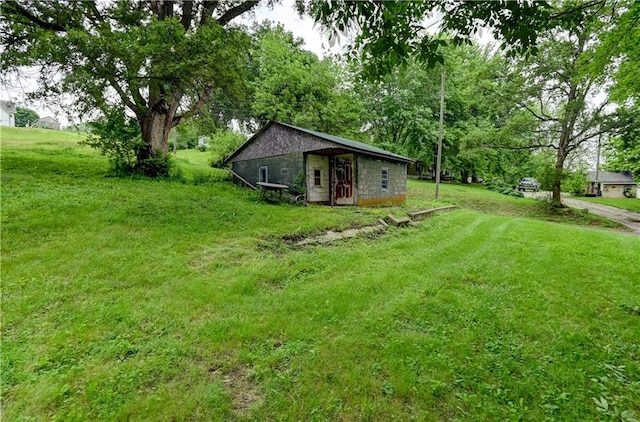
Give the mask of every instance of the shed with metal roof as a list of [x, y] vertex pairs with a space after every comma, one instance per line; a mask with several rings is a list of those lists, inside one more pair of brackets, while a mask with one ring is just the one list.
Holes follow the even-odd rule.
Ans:
[[360, 142], [279, 122], [270, 122], [225, 160], [231, 167], [235, 179], [253, 187], [259, 182], [274, 183], [288, 186], [294, 191], [306, 193], [307, 202], [311, 203], [337, 205], [359, 205], [364, 206], [385, 203], [400, 203], [406, 200], [407, 165], [414, 160], [403, 156]]

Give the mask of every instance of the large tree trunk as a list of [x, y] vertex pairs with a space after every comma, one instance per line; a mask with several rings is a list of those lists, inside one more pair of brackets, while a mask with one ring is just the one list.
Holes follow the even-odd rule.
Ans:
[[565, 155], [564, 150], [561, 146], [557, 152], [553, 179], [552, 190], [552, 205], [556, 207], [562, 207], [561, 196], [561, 187], [564, 165]]
[[[139, 149], [137, 156], [137, 166], [144, 174], [150, 177], [168, 176], [168, 166], [166, 162], [168, 151], [168, 146], [169, 134], [172, 127], [172, 117], [165, 107], [156, 107], [148, 112], [140, 123], [141, 127], [142, 139], [144, 146]], [[166, 165], [161, 165], [164, 160]]]

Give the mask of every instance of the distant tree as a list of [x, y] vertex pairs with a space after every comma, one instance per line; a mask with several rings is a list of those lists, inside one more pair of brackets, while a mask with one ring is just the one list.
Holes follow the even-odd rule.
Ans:
[[320, 131], [350, 137], [357, 137], [361, 124], [362, 107], [358, 98], [350, 88], [350, 76], [342, 64], [331, 58], [320, 59], [313, 53], [302, 49], [302, 40], [294, 38], [291, 33], [278, 26], [272, 28], [267, 26], [258, 31], [252, 54], [253, 75], [251, 85], [251, 114], [261, 125], [272, 119]]
[[630, 107], [620, 110], [619, 113], [627, 117], [623, 130], [608, 143], [605, 148], [605, 153], [606, 161], [604, 167], [605, 169], [615, 171], [631, 171], [637, 181], [640, 181], [640, 104], [637, 103]]
[[552, 192], [552, 203], [556, 206], [561, 206], [562, 181], [565, 176], [567, 158], [578, 151], [587, 142], [596, 138], [602, 134], [616, 132], [620, 127], [621, 121], [612, 117], [607, 105], [611, 102], [604, 89], [615, 62], [610, 59], [607, 63], [607, 72], [590, 72], [591, 61], [599, 46], [598, 37], [617, 16], [611, 4], [599, 3], [583, 8], [583, 14], [575, 19], [569, 29], [554, 29], [540, 35], [539, 51], [537, 55], [516, 60], [513, 66], [499, 78], [501, 82], [495, 86], [494, 93], [504, 101], [515, 105], [530, 116], [528, 129], [533, 136], [525, 139], [523, 143], [512, 143], [513, 148], [552, 148], [556, 153]]
[[38, 120], [40, 117], [37, 112], [28, 108], [17, 107], [15, 117], [15, 125], [18, 127], [27, 127], [32, 123]]

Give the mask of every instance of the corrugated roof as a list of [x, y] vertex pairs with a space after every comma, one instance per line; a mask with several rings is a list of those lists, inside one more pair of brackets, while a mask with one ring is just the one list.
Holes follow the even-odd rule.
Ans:
[[368, 144], [348, 139], [325, 133], [315, 131], [280, 122], [273, 122], [283, 126], [291, 128], [341, 145], [348, 148], [370, 153], [376, 155], [384, 156], [396, 159], [401, 161], [412, 162], [416, 160], [378, 148]]
[[[631, 172], [620, 172], [602, 171], [598, 171], [598, 182], [605, 183], [613, 183], [634, 184], [634, 180]], [[591, 171], [587, 173], [587, 178], [589, 182], [596, 182], [596, 171]]]

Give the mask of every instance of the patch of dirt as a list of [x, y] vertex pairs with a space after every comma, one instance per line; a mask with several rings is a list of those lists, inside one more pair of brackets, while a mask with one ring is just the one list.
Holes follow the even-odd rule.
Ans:
[[303, 246], [311, 244], [323, 244], [332, 242], [338, 240], [354, 237], [361, 234], [365, 234], [369, 235], [374, 234], [380, 234], [386, 230], [386, 226], [379, 224], [371, 226], [366, 226], [357, 228], [353, 228], [342, 231], [336, 231], [330, 230], [323, 235], [308, 237], [294, 243], [294, 246]]
[[259, 407], [263, 404], [264, 400], [263, 396], [259, 390], [258, 386], [251, 381], [249, 376], [250, 368], [243, 366], [225, 369], [218, 365], [214, 365], [209, 370], [214, 377], [222, 380], [225, 388], [229, 393], [232, 399], [232, 408], [234, 413], [240, 418], [245, 418], [249, 416], [253, 408]]

